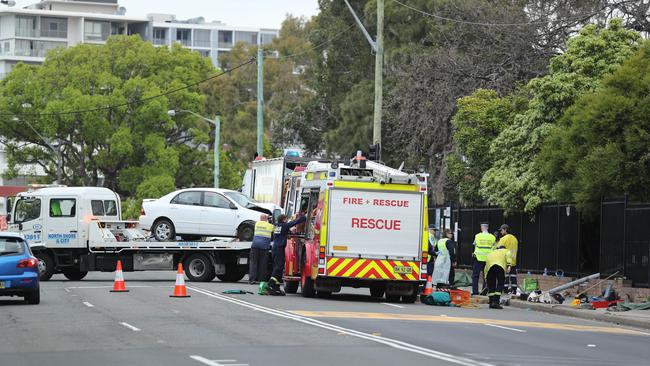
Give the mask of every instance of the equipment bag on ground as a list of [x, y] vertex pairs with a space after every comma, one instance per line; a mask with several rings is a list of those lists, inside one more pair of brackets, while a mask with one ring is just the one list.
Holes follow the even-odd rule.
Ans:
[[451, 298], [449, 293], [448, 292], [438, 291], [439, 292], [434, 292], [429, 295], [424, 299], [424, 303], [428, 305], [445, 306], [453, 306], [451, 303]]

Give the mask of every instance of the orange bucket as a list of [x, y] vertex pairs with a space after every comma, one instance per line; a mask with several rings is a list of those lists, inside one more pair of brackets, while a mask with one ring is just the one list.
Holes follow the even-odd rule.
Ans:
[[451, 299], [451, 302], [456, 305], [464, 305], [470, 303], [471, 299], [470, 292], [462, 290], [449, 290], [450, 295]]

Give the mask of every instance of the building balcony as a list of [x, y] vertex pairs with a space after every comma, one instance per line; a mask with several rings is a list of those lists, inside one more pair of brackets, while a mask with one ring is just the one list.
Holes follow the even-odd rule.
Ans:
[[153, 44], [156, 45], [160, 46], [161, 45], [167, 45], [168, 43], [169, 42], [165, 39], [155, 38], [153, 40]]

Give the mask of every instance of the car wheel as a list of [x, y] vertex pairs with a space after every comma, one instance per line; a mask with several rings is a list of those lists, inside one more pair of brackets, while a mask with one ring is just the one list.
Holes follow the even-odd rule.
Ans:
[[35, 290], [31, 291], [24, 296], [25, 301], [29, 304], [31, 304], [35, 305], [40, 303], [40, 290], [41, 289], [37, 288]]
[[290, 294], [296, 294], [299, 286], [299, 281], [286, 281], [284, 287], [284, 289], [285, 293]]
[[185, 273], [190, 281], [199, 282], [208, 282], [213, 280], [215, 276], [215, 271], [214, 267], [212, 263], [208, 257], [202, 254], [193, 254], [185, 259], [184, 264]]
[[39, 252], [34, 255], [38, 261], [39, 279], [42, 281], [47, 281], [51, 278], [54, 273], [54, 262], [52, 258], [48, 253], [43, 252]]
[[174, 240], [175, 236], [175, 229], [173, 224], [170, 220], [166, 219], [158, 219], [154, 224], [151, 230], [156, 241], [170, 241]]
[[78, 269], [71, 269], [63, 271], [63, 275], [68, 279], [72, 281], [79, 281], [86, 277], [86, 276], [88, 272], [86, 271], [81, 271]]
[[239, 227], [237, 231], [237, 236], [240, 241], [252, 241], [254, 234], [254, 224], [250, 223], [242, 223]]

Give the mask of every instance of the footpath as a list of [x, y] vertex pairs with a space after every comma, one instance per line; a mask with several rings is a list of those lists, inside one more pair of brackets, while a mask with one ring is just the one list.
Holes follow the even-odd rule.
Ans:
[[598, 309], [592, 310], [572, 308], [568, 303], [560, 304], [552, 304], [536, 303], [512, 299], [510, 306], [522, 309], [526, 309], [559, 315], [569, 316], [589, 320], [603, 321], [620, 325], [646, 329], [650, 329], [650, 310], [633, 310], [622, 312], [613, 312], [606, 309]]

